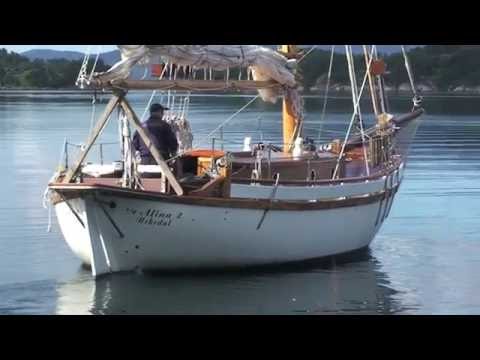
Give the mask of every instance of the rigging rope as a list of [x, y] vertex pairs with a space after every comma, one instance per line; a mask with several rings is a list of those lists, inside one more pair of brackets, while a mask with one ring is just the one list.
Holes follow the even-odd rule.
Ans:
[[[378, 117], [379, 113], [377, 100], [375, 84], [373, 79], [373, 75], [369, 72], [368, 77], [369, 85], [371, 101], [372, 101], [372, 105], [375, 116]], [[368, 66], [369, 58], [369, 54], [367, 45], [363, 45], [363, 49], [365, 61], [366, 66]]]
[[[381, 112], [383, 113], [387, 113], [388, 111], [388, 99], [387, 99], [382, 75], [377, 75], [376, 78], [379, 91], [380, 98]], [[374, 56], [376, 61], [378, 61], [379, 60], [376, 46], [371, 46], [374, 50]]]
[[[346, 46], [347, 53], [347, 57], [351, 83], [352, 87], [352, 97], [354, 101], [354, 107], [356, 104], [356, 108], [354, 110], [359, 122], [363, 149], [364, 155], [366, 172], [368, 177], [370, 175], [370, 171], [368, 165], [367, 153], [365, 146], [365, 138], [363, 124], [363, 119], [361, 114], [360, 103], [360, 99], [358, 95], [358, 90], [354, 64], [353, 54], [351, 44]], [[369, 65], [366, 72], [367, 78], [370, 70], [370, 65]]]
[[92, 97], [92, 109], [90, 122], [89, 135], [90, 133], [91, 135], [94, 124], [95, 117], [96, 111], [96, 101], [97, 99], [96, 88]]
[[[153, 91], [149, 100], [144, 110], [143, 114], [141, 118], [141, 121], [143, 121], [150, 107], [157, 92], [157, 90], [153, 90]], [[166, 71], [168, 67], [168, 63], [166, 63], [158, 79], [158, 80], [162, 80]]]
[[318, 131], [318, 140], [320, 140], [324, 122], [326, 113], [326, 109], [328, 100], [328, 96], [329, 92], [331, 79], [333, 68], [333, 64], [335, 48], [335, 45], [332, 45], [329, 66], [325, 91], [323, 107], [320, 122], [320, 127]]
[[[93, 129], [96, 111], [96, 106], [97, 94], [95, 89], [92, 98], [92, 109], [90, 125], [89, 133], [91, 133]], [[99, 44], [96, 57], [94, 63], [92, 67], [88, 81], [91, 81], [97, 65], [101, 52], [103, 48], [101, 44], [100, 46]], [[85, 64], [85, 74], [86, 76], [86, 72], [88, 63], [88, 58]]]
[[256, 100], [261, 96], [259, 95], [258, 95], [253, 98], [246, 104], [241, 108], [238, 110], [223, 122], [207, 135], [206, 139], [210, 138], [211, 136], [221, 128], [223, 127], [235, 117], [239, 114], [244, 110]]
[[[223, 122], [212, 131], [203, 139], [201, 140], [207, 140], [216, 132], [223, 127], [241, 112], [244, 110], [254, 102], [261, 96], [257, 95], [253, 98], [246, 104]], [[304, 60], [317, 46], [318, 45], [314, 45], [313, 47], [298, 60], [298, 64]], [[247, 79], [249, 78], [248, 73], [250, 73], [251, 69], [249, 68], [247, 72]]]
[[[351, 130], [353, 126], [354, 121], [356, 117], [356, 112], [354, 111], [346, 134], [345, 139], [343, 143], [341, 151], [338, 157], [337, 162], [332, 178], [333, 180], [336, 178], [340, 163], [341, 159], [343, 156], [347, 142], [348, 139], [350, 135]], [[355, 104], [354, 108], [357, 108], [365, 87], [368, 76], [373, 58], [374, 57], [370, 56], [370, 61], [367, 67], [366, 71], [356, 104]], [[375, 45], [372, 48], [372, 55], [376, 49]]]
[[103, 47], [102, 45], [99, 45], [95, 61], [93, 66], [89, 77], [89, 81], [91, 81], [95, 70], [100, 56], [102, 51]]
[[414, 96], [413, 101], [414, 106], [414, 110], [420, 107], [422, 103], [422, 97], [418, 95], [414, 80], [413, 72], [410, 63], [407, 52], [404, 45], [401, 45], [402, 53], [404, 58], [405, 64], [405, 65], [409, 79], [412, 92]]
[[305, 59], [308, 55], [318, 47], [318, 45], [314, 45], [313, 47], [309, 49], [309, 51], [302, 56], [298, 61], [298, 63], [299, 63]]
[[406, 50], [404, 46], [405, 45], [401, 45], [401, 48], [404, 59], [405, 65], [409, 79], [410, 83], [411, 89], [415, 97], [417, 97], [417, 94], [415, 85], [414, 80], [413, 73], [411, 69], [410, 64]]
[[90, 52], [91, 46], [88, 46], [86, 51], [84, 57], [79, 73], [76, 80], [75, 85], [80, 87], [82, 90], [84, 87], [84, 83], [86, 78], [87, 72], [87, 68], [90, 56]]

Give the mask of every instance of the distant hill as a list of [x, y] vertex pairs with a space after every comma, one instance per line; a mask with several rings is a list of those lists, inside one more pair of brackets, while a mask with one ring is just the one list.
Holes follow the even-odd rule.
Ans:
[[30, 60], [40, 59], [45, 60], [60, 59], [64, 59], [72, 61], [73, 60], [80, 60], [84, 58], [84, 54], [80, 52], [70, 51], [61, 51], [46, 49], [31, 49], [20, 54], [26, 57]]
[[[63, 59], [71, 61], [80, 61], [84, 59], [85, 54], [80, 52], [68, 51], [48, 50], [38, 49], [34, 49], [21, 53], [22, 56], [27, 57], [31, 61], [38, 59], [42, 60], [46, 60]], [[112, 51], [101, 53], [100, 58], [106, 65], [111, 66], [118, 62], [121, 58], [119, 50], [112, 50]], [[139, 79], [143, 77], [145, 72], [145, 68], [143, 67], [137, 66], [132, 69], [131, 78], [135, 79]], [[91, 53], [90, 61], [92, 64], [96, 56], [95, 52]]]
[[[21, 55], [26, 57], [30, 60], [41, 59], [41, 60], [64, 59], [72, 61], [73, 60], [83, 60], [84, 56], [84, 53], [72, 51], [62, 51], [46, 49], [33, 49], [21, 53]], [[115, 50], [107, 52], [101, 54], [100, 57], [106, 65], [112, 65], [120, 60], [120, 54], [118, 50]], [[95, 57], [97, 53], [94, 53], [90, 56]]]
[[[0, 88], [9, 89], [36, 89], [40, 88], [59, 89], [73, 88], [80, 69], [82, 64], [80, 59], [69, 60], [65, 58], [59, 58], [55, 55], [47, 54], [54, 57], [49, 59], [38, 59], [30, 60], [28, 57], [20, 55], [14, 52], [9, 52], [5, 49], [0, 49]], [[109, 67], [100, 60], [97, 64], [96, 71], [106, 71]], [[92, 63], [86, 71], [91, 71]]]
[[120, 61], [121, 57], [120, 56], [120, 52], [117, 50], [113, 50], [108, 52], [103, 53], [100, 55], [100, 59], [102, 59], [104, 63], [108, 65], [112, 65], [119, 61]]

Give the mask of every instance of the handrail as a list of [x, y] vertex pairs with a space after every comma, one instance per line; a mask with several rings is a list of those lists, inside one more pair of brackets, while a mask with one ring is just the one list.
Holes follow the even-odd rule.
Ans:
[[[65, 139], [64, 145], [62, 149], [62, 152], [61, 159], [65, 158], [65, 169], [68, 169], [68, 161], [69, 157], [68, 146], [71, 146], [77, 148], [83, 148], [84, 144], [77, 144], [69, 142]], [[91, 146], [99, 146], [100, 148], [100, 155], [99, 153], [101, 165], [102, 164], [103, 166], [103, 146], [106, 145], [115, 145], [120, 143], [118, 142], [105, 142], [101, 143], [96, 143]], [[62, 160], [59, 161], [62, 162]]]
[[[327, 185], [334, 184], [363, 182], [367, 181], [376, 180], [387, 176], [399, 168], [402, 162], [400, 159], [395, 159], [392, 165], [377, 172], [368, 176], [353, 177], [336, 179], [314, 180], [286, 180], [279, 182], [279, 185], [293, 185], [303, 186], [310, 185], [308, 186], [317, 185]], [[275, 184], [275, 180], [270, 179], [258, 180], [253, 181], [249, 178], [232, 178], [232, 183], [252, 184], [250, 183], [254, 182], [255, 184], [266, 185], [271, 185]]]

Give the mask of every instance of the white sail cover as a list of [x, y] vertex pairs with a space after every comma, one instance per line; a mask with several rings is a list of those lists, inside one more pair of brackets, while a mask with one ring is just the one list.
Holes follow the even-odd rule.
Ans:
[[[123, 59], [106, 72], [98, 77], [105, 81], [128, 78], [132, 69], [135, 65], [145, 65], [164, 61], [181, 66], [189, 66], [195, 69], [203, 69], [224, 70], [237, 67], [251, 67], [254, 80], [261, 81], [273, 80], [288, 88], [295, 88], [296, 84], [294, 72], [296, 60], [289, 61], [286, 57], [271, 49], [254, 45], [118, 45]], [[279, 94], [272, 89], [263, 89], [259, 91], [263, 101], [275, 102]]]
[[289, 99], [296, 119], [299, 123], [303, 120], [303, 100], [298, 91], [295, 76], [297, 61], [288, 59], [279, 53], [271, 49], [255, 45], [117, 45], [121, 53], [121, 60], [105, 73], [97, 74], [96, 77], [103, 81], [123, 80], [128, 78], [134, 66], [139, 65], [157, 64], [165, 62], [179, 66], [188, 66], [195, 70], [201, 69], [226, 70], [232, 68], [251, 68], [253, 79], [257, 81], [266, 81], [273, 80], [283, 86], [283, 92], [279, 91], [278, 87], [274, 88], [259, 89], [259, 94], [263, 101], [275, 103], [279, 96], [283, 95]]

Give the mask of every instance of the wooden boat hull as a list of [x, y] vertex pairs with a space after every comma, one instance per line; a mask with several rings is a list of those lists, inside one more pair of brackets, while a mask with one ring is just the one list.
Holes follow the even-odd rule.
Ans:
[[393, 198], [401, 182], [400, 168], [390, 176], [380, 178], [377, 185], [382, 190], [372, 191], [372, 182], [364, 183], [366, 193], [337, 197], [344, 185], [330, 186], [333, 196], [301, 205], [284, 201], [267, 208], [260, 199], [257, 207], [245, 207], [245, 200], [222, 203], [195, 204], [172, 202], [159, 197], [137, 196], [131, 192], [95, 187], [77, 190], [78, 196], [71, 194], [74, 189], [56, 189], [70, 199], [55, 204], [55, 208], [59, 224], [65, 238], [72, 251], [86, 264], [90, 264], [94, 275], [139, 269], [183, 270], [255, 266], [299, 261], [345, 253], [366, 247], [370, 244], [389, 212]]

